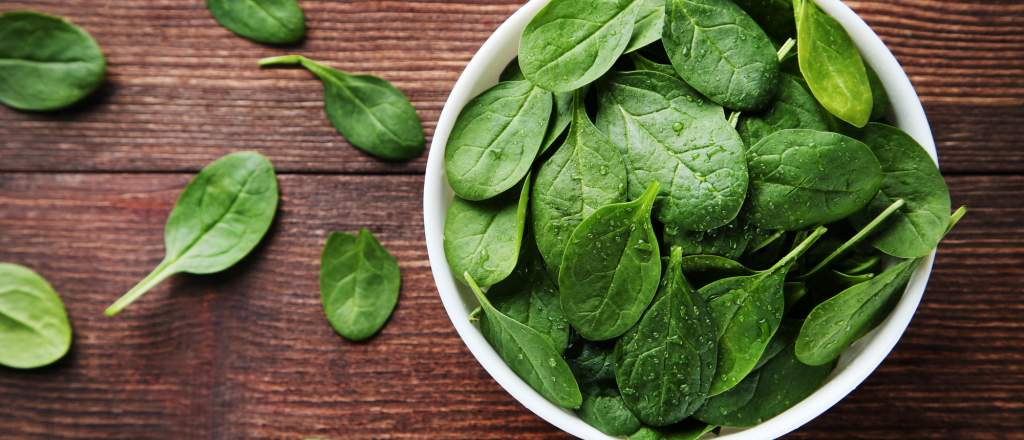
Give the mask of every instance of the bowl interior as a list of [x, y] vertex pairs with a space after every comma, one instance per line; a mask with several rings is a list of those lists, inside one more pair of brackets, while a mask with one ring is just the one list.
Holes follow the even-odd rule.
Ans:
[[[440, 296], [453, 325], [481, 366], [513, 397], [544, 420], [575, 436], [590, 439], [613, 439], [581, 421], [573, 412], [555, 406], [538, 394], [508, 368], [467, 317], [478, 304], [469, 289], [457, 282], [446, 261], [443, 246], [444, 217], [453, 194], [445, 179], [443, 166], [445, 146], [456, 117], [470, 99], [497, 83], [500, 72], [516, 55], [522, 30], [548, 0], [531, 0], [499, 27], [472, 59], [454, 87], [442, 112], [433, 139], [427, 165], [424, 189], [424, 224], [430, 264]], [[776, 438], [801, 426], [828, 409], [856, 388], [881, 362], [893, 348], [908, 325], [922, 297], [934, 259], [934, 252], [915, 272], [901, 300], [886, 320], [873, 331], [851, 346], [841, 357], [836, 368], [823, 386], [805, 400], [781, 414], [754, 427], [742, 430], [725, 430], [718, 438], [731, 440]], [[816, 0], [822, 9], [842, 24], [858, 46], [866, 62], [877, 72], [891, 99], [896, 124], [912, 136], [937, 160], [936, 150], [927, 119], [914, 88], [896, 59], [864, 21], [838, 0]]]

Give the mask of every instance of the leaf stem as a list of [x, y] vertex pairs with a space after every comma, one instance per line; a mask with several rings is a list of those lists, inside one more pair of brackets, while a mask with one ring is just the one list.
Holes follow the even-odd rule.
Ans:
[[765, 272], [771, 272], [788, 265], [792, 263], [801, 256], [822, 236], [828, 231], [824, 226], [819, 226], [804, 240], [778, 262]]
[[778, 230], [764, 240], [752, 247], [752, 249], [745, 252], [748, 255], [753, 254], [762, 250], [773, 243], [784, 235], [786, 231], [782, 230]]
[[968, 210], [967, 206], [962, 206], [953, 213], [951, 217], [950, 222], [944, 235], [948, 235], [961, 219], [964, 217]]
[[844, 254], [850, 249], [856, 245], [873, 232], [884, 222], [906, 204], [905, 199], [897, 199], [895, 202], [879, 214], [852, 237], [806, 273], [796, 279], [801, 280], [806, 279], [827, 267], [835, 260]]
[[170, 276], [178, 272], [172, 268], [174, 261], [164, 260], [154, 270], [120, 298], [105, 310], [105, 315], [109, 317], [113, 317], [148, 291]]
[[778, 59], [781, 63], [789, 54], [792, 49], [796, 44], [796, 40], [792, 38], [788, 38], [783, 44], [780, 48], [777, 53]]
[[305, 57], [298, 55], [283, 55], [285, 56], [280, 56], [264, 58], [258, 61], [258, 65], [262, 67], [288, 65], [297, 65], [302, 63]]

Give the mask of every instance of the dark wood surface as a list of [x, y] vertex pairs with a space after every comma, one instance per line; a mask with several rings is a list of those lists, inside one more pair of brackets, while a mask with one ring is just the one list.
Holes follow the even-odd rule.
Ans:
[[[109, 79], [98, 94], [73, 110], [52, 114], [19, 113], [0, 106], [0, 260], [26, 264], [45, 276], [64, 297], [76, 333], [71, 354], [54, 366], [34, 371], [0, 370], [0, 438], [338, 438], [534, 439], [566, 437], [515, 402], [480, 368], [451, 327], [431, 279], [422, 230], [421, 195], [425, 157], [405, 164], [383, 164], [349, 147], [322, 117], [320, 84], [302, 70], [259, 70], [254, 62], [262, 56], [299, 52], [351, 71], [375, 73], [393, 81], [412, 98], [430, 135], [450, 88], [477, 47], [522, 2], [509, 0], [303, 1], [311, 30], [305, 43], [293, 48], [266, 47], [235, 37], [212, 21], [201, 0], [4, 0], [0, 11], [27, 8], [63, 15], [92, 32], [109, 59]], [[1024, 439], [1024, 54], [1024, 1], [881, 0], [849, 2], [879, 33], [907, 69], [929, 114], [955, 204], [970, 204], [971, 212], [943, 245], [924, 302], [898, 347], [863, 385], [833, 409], [788, 437], [812, 439]], [[179, 276], [160, 286], [118, 318], [104, 318], [102, 310], [161, 260], [164, 219], [190, 174], [223, 153], [252, 148], [269, 155], [281, 174], [282, 206], [270, 235], [254, 254], [229, 271], [215, 276]], [[400, 260], [404, 283], [397, 312], [381, 334], [367, 343], [349, 343], [334, 334], [322, 316], [316, 281], [320, 248], [329, 230], [351, 231], [368, 225]]]

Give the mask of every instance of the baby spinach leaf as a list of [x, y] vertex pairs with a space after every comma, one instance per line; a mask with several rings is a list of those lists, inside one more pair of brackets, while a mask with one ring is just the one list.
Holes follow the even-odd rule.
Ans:
[[789, 38], [796, 36], [796, 25], [793, 10], [792, 0], [734, 0], [734, 2], [753, 18], [768, 35], [777, 41], [784, 41]]
[[682, 258], [682, 269], [685, 276], [690, 280], [699, 288], [718, 280], [725, 278], [744, 276], [756, 274], [758, 271], [753, 270], [746, 267], [737, 261], [724, 257], [716, 255], [689, 255]]
[[90, 94], [101, 84], [106, 72], [106, 61], [97, 42], [83, 29], [59, 17], [28, 11], [16, 11], [0, 14], [0, 102], [15, 109], [33, 111], [57, 110], [74, 104]]
[[539, 248], [544, 259], [556, 274], [562, 260], [562, 255], [571, 234], [582, 221], [599, 208], [609, 204], [626, 201], [626, 177], [624, 165], [617, 149], [591, 122], [584, 107], [582, 94], [577, 93], [574, 106], [572, 125], [564, 143], [539, 169], [530, 204], [533, 225]]
[[369, 338], [378, 332], [391, 316], [398, 299], [401, 279], [397, 261], [366, 228], [360, 230], [358, 236], [336, 232], [329, 235], [322, 254], [319, 282], [322, 302], [328, 321], [341, 336], [353, 341], [361, 341]]
[[303, 38], [306, 31], [304, 14], [296, 0], [248, 0], [244, 1], [230, 0], [207, 0], [207, 7], [215, 19], [223, 26], [238, 35], [257, 42], [272, 44], [284, 44], [295, 43]]
[[626, 405], [617, 388], [612, 384], [611, 386], [597, 387], [585, 390], [582, 404], [577, 413], [582, 420], [606, 434], [612, 436], [620, 436], [632, 434], [641, 428], [641, 423]]
[[448, 182], [458, 196], [464, 199], [477, 201], [489, 199], [502, 193], [521, 181], [530, 169], [542, 145], [552, 112], [553, 101], [551, 93], [533, 85], [528, 81], [501, 82], [470, 101], [461, 112], [454, 125], [445, 150], [445, 170]]
[[657, 428], [645, 426], [635, 433], [629, 436], [629, 440], [697, 440], [701, 438], [706, 434], [714, 430], [717, 426], [697, 422], [694, 420], [689, 419], [674, 426]]
[[[810, 366], [802, 363], [794, 356], [793, 345], [793, 335], [784, 340], [784, 348], [731, 390], [710, 399], [707, 403], [696, 415], [698, 419], [708, 423], [737, 427], [754, 426], [781, 413], [795, 405], [813, 393], [822, 384], [833, 369], [833, 365]], [[787, 333], [780, 329], [778, 336], [783, 336]]]
[[584, 220], [572, 234], [564, 252], [559, 275], [559, 283], [562, 307], [569, 321], [584, 338], [597, 341], [610, 339], [620, 336], [636, 323], [655, 295], [661, 275], [661, 265], [657, 238], [651, 224], [651, 212], [658, 189], [658, 182], [653, 182], [639, 199], [627, 203], [613, 204], [600, 208]]
[[891, 105], [891, 101], [882, 81], [874, 70], [869, 66], [865, 65], [873, 98], [872, 112], [870, 117], [872, 121], [881, 121], [889, 118], [892, 112]]
[[512, 189], [495, 198], [478, 202], [466, 201], [456, 196], [449, 207], [446, 216], [444, 232], [444, 247], [447, 261], [455, 273], [470, 273], [481, 285], [491, 286], [507, 278], [516, 267], [523, 239], [530, 188], [530, 179], [528, 175], [520, 187]]
[[635, 52], [628, 55], [633, 62], [635, 69], [641, 71], [651, 71], [661, 73], [673, 77], [678, 77], [674, 69], [671, 65], [658, 63], [647, 58], [639, 53]]
[[820, 106], [801, 80], [788, 74], [782, 74], [780, 81], [779, 92], [774, 101], [764, 112], [757, 114], [747, 114], [741, 118], [738, 130], [746, 145], [751, 146], [770, 134], [785, 129], [807, 129], [825, 131], [829, 130], [829, 116]]
[[495, 308], [510, 317], [532, 328], [548, 338], [555, 349], [561, 353], [566, 349], [569, 341], [570, 328], [561, 307], [558, 289], [553, 280], [547, 272], [532, 237], [528, 235], [523, 239], [522, 251], [516, 268], [509, 277], [492, 287], [487, 293]]
[[784, 282], [791, 265], [827, 230], [820, 226], [806, 239], [768, 270], [753, 275], [722, 279], [702, 287], [699, 292], [709, 305], [715, 326], [715, 333], [719, 346], [716, 371], [709, 393], [712, 397], [733, 388], [754, 368], [779, 325], [784, 311]]
[[898, 199], [903, 199], [907, 203], [871, 238], [872, 245], [886, 254], [901, 258], [916, 258], [928, 255], [938, 244], [945, 233], [951, 207], [949, 190], [937, 166], [925, 150], [911, 137], [900, 129], [879, 123], [871, 123], [865, 127], [862, 139], [879, 160], [884, 177], [880, 190], [865, 208], [850, 219], [854, 224], [863, 227]]
[[614, 353], [615, 341], [605, 341], [597, 342], [585, 340], [574, 334], [574, 339], [567, 351], [565, 357], [582, 389], [610, 385], [615, 385], [615, 362]]
[[746, 111], [759, 110], [767, 105], [776, 92], [779, 73], [779, 62], [772, 42], [756, 22], [731, 0], [667, 0], [663, 33], [663, 41], [674, 68], [688, 84], [715, 102], [730, 109]]
[[683, 230], [710, 230], [727, 224], [735, 218], [743, 204], [748, 181], [742, 141], [734, 128], [729, 125], [721, 108], [706, 101], [679, 79], [652, 71], [612, 73], [598, 87], [597, 127], [606, 133], [623, 155], [626, 164], [629, 196], [635, 197], [652, 182], [658, 182], [662, 188], [656, 213], [659, 220]]
[[260, 60], [259, 66], [301, 65], [321, 80], [324, 86], [324, 101], [325, 111], [330, 122], [352, 145], [374, 156], [387, 160], [409, 160], [421, 156], [424, 150], [425, 138], [421, 122], [414, 108], [406, 96], [386, 80], [371, 75], [355, 75], [323, 65], [302, 56], [287, 55]]
[[[554, 144], [570, 125], [573, 115], [574, 92], [553, 93], [554, 104], [549, 124], [539, 151], [538, 156], [542, 154]], [[500, 82], [513, 81], [522, 81], [526, 79], [519, 67], [518, 58], [516, 58], [506, 66], [499, 78]]]
[[742, 216], [738, 216], [733, 221], [724, 226], [707, 231], [689, 231], [681, 230], [670, 225], [666, 225], [663, 235], [664, 242], [670, 246], [679, 246], [682, 250], [684, 255], [717, 255], [732, 259], [742, 256], [747, 247], [753, 232]]
[[861, 209], [877, 194], [882, 182], [882, 171], [878, 161], [867, 146], [859, 141], [839, 134], [800, 129], [778, 131], [764, 138], [748, 150], [748, 167], [751, 178], [748, 202], [751, 222], [758, 227], [768, 229], [802, 230], [815, 225], [826, 224], [845, 218]]
[[872, 91], [864, 63], [856, 46], [840, 23], [822, 11], [813, 0], [793, 0], [797, 27], [799, 67], [813, 94], [825, 109], [840, 119], [857, 127], [862, 127], [869, 121], [873, 107]]
[[838, 259], [859, 244], [863, 240], [880, 228], [889, 218], [897, 213], [905, 204], [904, 199], [896, 199], [893, 203], [886, 208], [867, 224], [862, 227], [856, 234], [844, 242], [804, 274], [799, 277], [804, 280], [830, 265], [834, 261]]
[[552, 0], [531, 21], [523, 32], [519, 50], [519, 58], [522, 71], [531, 82], [545, 89], [555, 92], [571, 92], [592, 82], [608, 71], [624, 51], [631, 40], [638, 11], [645, 0], [597, 0], [586, 2], [575, 0]]
[[16, 264], [0, 263], [0, 365], [21, 369], [37, 368], [54, 363], [66, 354], [71, 345], [72, 331], [62, 300], [46, 280], [32, 270]]
[[469, 273], [465, 273], [464, 278], [479, 301], [487, 319], [481, 321], [481, 332], [498, 354], [514, 372], [539, 393], [555, 405], [566, 408], [579, 408], [582, 403], [582, 395], [572, 372], [559, 351], [552, 347], [549, 339], [537, 331], [497, 310], [490, 302]]
[[270, 228], [278, 206], [278, 185], [273, 166], [264, 156], [255, 152], [238, 152], [224, 156], [210, 164], [194, 177], [181, 194], [166, 223], [164, 235], [166, 255], [163, 261], [146, 277], [104, 311], [107, 316], [114, 316], [168, 277], [177, 273], [208, 274], [219, 272], [231, 267], [252, 251]]
[[665, 0], [640, 0], [640, 4], [632, 36], [624, 52], [630, 53], [655, 42], [662, 38], [662, 30], [665, 17]]
[[796, 342], [795, 354], [800, 361], [808, 365], [824, 365], [838, 358], [847, 347], [882, 322], [898, 301], [918, 262], [917, 260], [905, 260], [868, 281], [849, 288], [814, 308], [804, 322]]
[[617, 343], [615, 374], [625, 403], [644, 424], [655, 426], [666, 426], [681, 421], [695, 412], [706, 400], [715, 370], [717, 351], [714, 328], [708, 306], [682, 275], [682, 249], [673, 246], [667, 269], [656, 297], [637, 325], [628, 331]]

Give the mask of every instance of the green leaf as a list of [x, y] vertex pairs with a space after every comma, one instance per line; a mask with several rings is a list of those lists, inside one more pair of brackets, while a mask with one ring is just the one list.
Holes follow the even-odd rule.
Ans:
[[618, 390], [613, 385], [584, 391], [583, 403], [577, 413], [582, 420], [606, 434], [612, 436], [620, 436], [632, 434], [641, 428], [641, 423], [626, 405]]
[[667, 0], [663, 33], [663, 41], [667, 52], [676, 71], [688, 84], [718, 104], [731, 109], [745, 111], [758, 110], [765, 107], [776, 93], [780, 68], [775, 49], [770, 39], [751, 17], [730, 0]]
[[834, 261], [838, 259], [859, 244], [863, 240], [880, 228], [889, 218], [897, 213], [905, 204], [904, 199], [897, 199], [868, 223], [861, 228], [856, 234], [844, 242], [807, 272], [798, 278], [805, 279], [826, 268]]
[[507, 278], [516, 267], [523, 239], [530, 188], [530, 180], [528, 175], [523, 181], [521, 186], [510, 190], [496, 198], [479, 202], [472, 202], [456, 197], [449, 206], [446, 216], [444, 231], [444, 247], [447, 261], [455, 273], [470, 273], [481, 285], [491, 286]]
[[702, 231], [724, 226], [735, 218], [743, 204], [748, 180], [742, 140], [726, 119], [722, 108], [706, 101], [679, 79], [653, 71], [640, 71], [627, 73], [613, 73], [603, 80], [598, 89], [597, 127], [606, 133], [622, 154], [626, 163], [629, 196], [636, 197], [652, 182], [658, 182], [662, 189], [657, 205], [656, 215], [661, 222], [685, 230]]
[[791, 265], [825, 232], [825, 228], [818, 228], [792, 251], [768, 270], [753, 275], [722, 279], [701, 288], [699, 292], [709, 305], [716, 328], [715, 333], [719, 346], [716, 372], [709, 394], [713, 396], [729, 390], [741, 381], [752, 371], [781, 322], [785, 304], [784, 295], [784, 282]]
[[389, 82], [378, 77], [367, 75], [355, 75], [323, 65], [302, 56], [287, 55], [260, 60], [260, 66], [301, 65], [320, 79], [324, 86], [324, 107], [329, 121], [352, 145], [376, 157], [387, 160], [411, 160], [423, 154], [425, 146], [425, 139], [421, 122], [414, 108], [406, 96]]
[[716, 255], [692, 255], [683, 257], [682, 262], [683, 274], [699, 288], [718, 280], [735, 277], [753, 275], [759, 272], [748, 268], [736, 261], [728, 258]]
[[662, 31], [665, 18], [665, 0], [641, 0], [632, 36], [624, 52], [625, 53], [631, 53], [639, 49], [656, 42], [662, 38]]
[[390, 317], [398, 299], [401, 279], [397, 260], [377, 240], [368, 229], [361, 229], [358, 236], [336, 232], [329, 235], [322, 254], [319, 284], [322, 302], [328, 320], [337, 333], [350, 340], [361, 341], [369, 338], [380, 330]]
[[551, 93], [533, 85], [529, 81], [501, 82], [470, 101], [461, 112], [454, 125], [445, 150], [445, 170], [448, 182], [458, 196], [464, 199], [477, 201], [489, 199], [504, 192], [522, 180], [529, 171], [542, 145], [551, 117], [553, 102]]
[[530, 327], [513, 319], [502, 313], [493, 306], [469, 273], [465, 273], [464, 278], [481, 304], [487, 319], [481, 321], [481, 332], [498, 354], [513, 371], [540, 394], [554, 404], [561, 407], [576, 409], [582, 405], [582, 395], [571, 370], [559, 352], [552, 347], [549, 339]]
[[857, 48], [843, 27], [834, 19], [822, 11], [813, 0], [794, 0], [794, 8], [797, 26], [799, 67], [813, 94], [825, 109], [840, 119], [857, 127], [862, 127], [868, 123], [874, 106], [871, 85], [861, 56]]
[[586, 389], [611, 385], [616, 387], [614, 349], [616, 341], [605, 341], [597, 342], [585, 340], [574, 334], [573, 340], [565, 355], [565, 357], [582, 389]]
[[938, 244], [944, 235], [948, 224], [951, 205], [949, 190], [937, 166], [925, 150], [911, 137], [900, 129], [883, 124], [871, 123], [865, 127], [862, 139], [870, 148], [879, 161], [884, 175], [880, 190], [865, 208], [851, 218], [853, 224], [863, 227], [897, 200], [905, 200], [906, 204], [872, 237], [871, 242], [874, 247], [886, 254], [900, 258], [918, 258], [928, 255]]
[[578, 225], [600, 207], [614, 203], [620, 203], [626, 200], [626, 177], [624, 165], [617, 149], [592, 123], [586, 113], [581, 93], [577, 95], [571, 130], [565, 141], [552, 156], [540, 166], [530, 203], [533, 224], [538, 246], [544, 259], [555, 275], [561, 263], [566, 244]]
[[570, 92], [589, 84], [607, 72], [625, 50], [631, 39], [639, 10], [645, 0], [596, 0], [585, 2], [574, 0], [552, 0], [533, 18], [524, 31], [518, 52], [522, 71], [531, 82], [545, 89], [555, 92]]
[[859, 141], [840, 134], [799, 129], [777, 131], [750, 148], [747, 154], [750, 177], [749, 212], [751, 222], [759, 228], [795, 231], [844, 219], [864, 207], [877, 193], [882, 183], [882, 171], [878, 161], [867, 146]]
[[631, 202], [608, 205], [597, 210], [580, 224], [572, 234], [565, 250], [559, 274], [559, 284], [563, 309], [569, 321], [581, 336], [589, 340], [606, 340], [620, 336], [636, 323], [655, 295], [661, 275], [661, 265], [657, 238], [651, 224], [651, 210], [658, 191], [658, 184], [654, 181], [640, 198]]
[[820, 131], [829, 131], [829, 115], [820, 106], [801, 80], [788, 74], [781, 75], [779, 91], [774, 101], [764, 112], [756, 114], [746, 114], [741, 118], [738, 131], [744, 141], [745, 145], [752, 146], [768, 135], [784, 129], [808, 129]]
[[629, 436], [629, 440], [695, 440], [699, 439], [716, 428], [716, 425], [709, 425], [689, 419], [676, 425], [668, 427], [657, 428], [645, 426], [635, 433]]
[[705, 401], [714, 376], [717, 353], [715, 330], [708, 306], [683, 276], [681, 265], [682, 249], [673, 246], [665, 276], [655, 299], [638, 323], [620, 339], [616, 347], [616, 379], [626, 404], [646, 425], [665, 426], [681, 421], [695, 412]]
[[62, 358], [69, 350], [72, 339], [72, 330], [61, 298], [41, 276], [26, 267], [8, 263], [0, 263], [0, 365], [13, 368], [24, 369], [36, 368], [51, 364]]
[[789, 38], [796, 36], [796, 25], [793, 10], [792, 0], [735, 0], [733, 1], [752, 17], [768, 35], [778, 42], [784, 41]]
[[164, 234], [166, 253], [164, 260], [147, 276], [105, 311], [107, 316], [114, 316], [163, 280], [177, 273], [208, 274], [219, 272], [231, 267], [252, 251], [270, 228], [278, 206], [278, 184], [272, 164], [263, 156], [255, 152], [240, 152], [227, 155], [213, 162], [196, 175], [181, 194], [167, 221]]
[[297, 42], [303, 38], [306, 31], [304, 14], [296, 0], [207, 0], [207, 7], [213, 16], [221, 25], [238, 35], [257, 42], [271, 44], [288, 44]]
[[15, 109], [33, 111], [57, 110], [74, 104], [92, 93], [102, 82], [106, 72], [106, 61], [98, 44], [87, 32], [62, 18], [28, 11], [16, 11], [0, 14], [0, 102]]
[[890, 118], [893, 112], [890, 98], [881, 80], [873, 69], [869, 66], [865, 65], [873, 98], [872, 112], [870, 117], [872, 121], [881, 121]]
[[707, 231], [686, 231], [666, 225], [663, 235], [664, 242], [669, 246], [679, 246], [682, 250], [684, 255], [717, 255], [732, 259], [736, 259], [743, 255], [752, 237], [752, 228], [747, 224], [744, 216], [738, 216], [733, 221], [724, 226]]
[[658, 63], [651, 60], [636, 52], [634, 53], [628, 54], [633, 63], [636, 70], [643, 71], [651, 71], [661, 73], [673, 77], [678, 77], [674, 69], [671, 65]]

